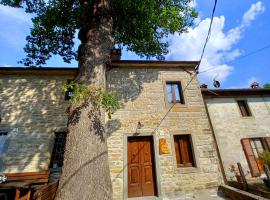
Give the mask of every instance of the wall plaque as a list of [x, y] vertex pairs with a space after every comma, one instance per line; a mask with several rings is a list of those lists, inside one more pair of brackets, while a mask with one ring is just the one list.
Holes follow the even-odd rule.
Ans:
[[170, 153], [169, 148], [167, 142], [165, 138], [161, 138], [160, 140], [159, 138], [159, 153], [160, 155], [165, 154], [169, 154]]

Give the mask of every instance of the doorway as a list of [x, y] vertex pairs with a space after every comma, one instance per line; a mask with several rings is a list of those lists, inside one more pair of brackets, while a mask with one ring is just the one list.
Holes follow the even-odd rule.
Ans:
[[156, 196], [157, 194], [156, 178], [155, 165], [154, 153], [153, 136], [136, 136], [132, 137], [128, 137], [127, 145], [128, 145], [127, 151], [128, 171], [128, 198], [134, 197], [151, 196]]

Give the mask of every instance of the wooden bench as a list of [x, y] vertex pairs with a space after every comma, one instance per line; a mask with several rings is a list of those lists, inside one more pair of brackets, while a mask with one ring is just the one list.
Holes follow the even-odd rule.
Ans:
[[33, 200], [54, 200], [58, 186], [59, 181], [54, 181], [56, 182], [49, 183], [45, 185], [39, 186], [37, 186], [33, 189], [35, 189], [33, 197]]
[[[44, 171], [42, 172], [35, 172], [15, 173], [5, 173], [6, 178], [7, 176], [7, 181], [4, 183], [0, 184], [0, 189], [16, 189], [15, 198], [15, 200], [30, 200], [31, 192], [31, 186], [34, 185], [39, 184], [43, 184], [48, 183], [49, 175], [50, 174], [49, 171]], [[27, 191], [26, 193], [22, 195], [21, 189], [22, 190], [23, 189]]]

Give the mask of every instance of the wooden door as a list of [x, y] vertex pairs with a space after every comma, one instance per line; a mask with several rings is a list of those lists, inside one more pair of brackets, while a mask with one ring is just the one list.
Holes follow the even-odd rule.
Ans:
[[156, 188], [154, 159], [153, 142], [153, 138], [150, 136], [144, 136], [142, 137], [129, 137], [128, 140], [128, 197], [152, 196], [156, 196]]

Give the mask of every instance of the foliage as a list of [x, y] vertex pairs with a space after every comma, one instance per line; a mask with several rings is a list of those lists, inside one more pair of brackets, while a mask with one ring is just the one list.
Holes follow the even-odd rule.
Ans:
[[[192, 25], [194, 18], [198, 16], [193, 7], [190, 7], [191, 0], [110, 0], [111, 14], [113, 21], [113, 35], [116, 44], [121, 47], [125, 46], [129, 50], [133, 51], [141, 56], [155, 56], [161, 60], [167, 52], [168, 43], [163, 39], [171, 33], [181, 33], [187, 31], [187, 28]], [[77, 57], [77, 52], [73, 48], [74, 44], [73, 40], [77, 31], [82, 29], [87, 21], [91, 20], [90, 5], [95, 0], [4, 0], [0, 0], [0, 4], [16, 7], [23, 7], [27, 13], [33, 13], [33, 27], [30, 34], [26, 39], [27, 43], [24, 49], [28, 56], [20, 62], [28, 66], [42, 66], [53, 55], [60, 55], [66, 63]]]
[[270, 167], [270, 152], [268, 151], [263, 151], [260, 155], [261, 160], [262, 158], [263, 163]]
[[269, 84], [268, 82], [264, 84], [263, 87], [263, 88], [270, 89], [270, 82]]
[[62, 91], [65, 93], [71, 91], [70, 100], [73, 103], [81, 101], [86, 101], [90, 98], [92, 98], [94, 105], [97, 106], [102, 107], [107, 112], [109, 119], [111, 119], [111, 115], [118, 109], [120, 108], [119, 103], [116, 97], [110, 92], [106, 92], [102, 90], [102, 89], [87, 85], [79, 84], [73, 81], [70, 82], [62, 86]]

